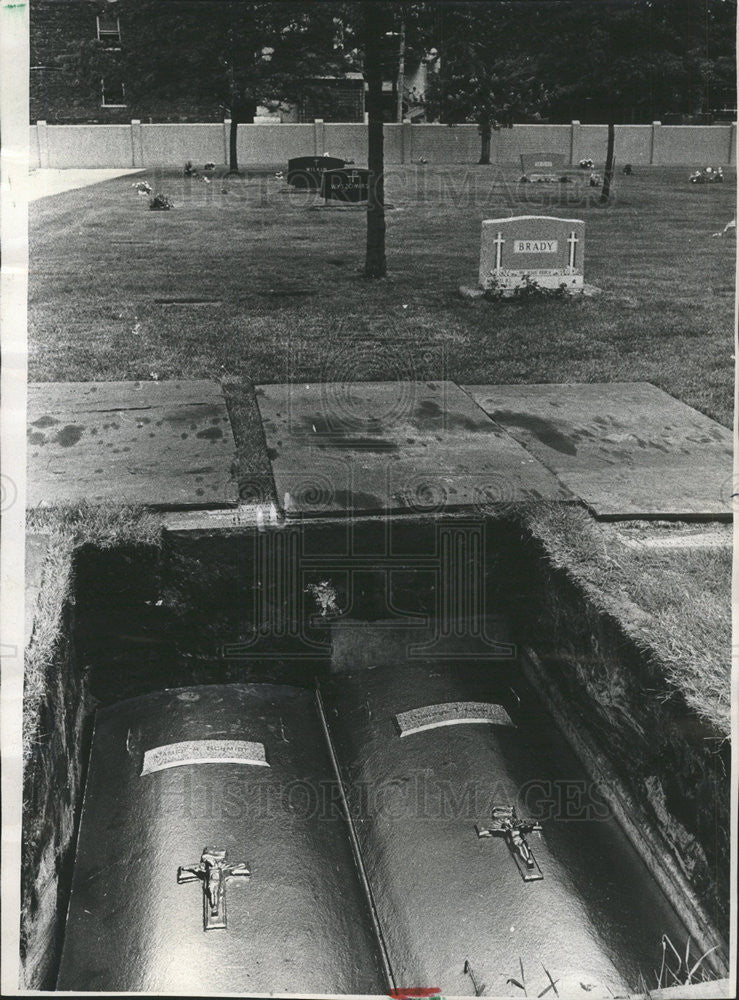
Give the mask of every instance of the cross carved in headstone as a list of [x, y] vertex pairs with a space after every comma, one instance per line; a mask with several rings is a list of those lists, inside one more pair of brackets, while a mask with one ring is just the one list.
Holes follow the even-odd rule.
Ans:
[[514, 806], [493, 806], [493, 824], [488, 828], [475, 827], [479, 838], [498, 836], [503, 837], [525, 882], [543, 879], [543, 875], [526, 840], [526, 835], [534, 832], [541, 833], [542, 827], [538, 821], [519, 818]]
[[493, 242], [496, 249], [495, 260], [495, 269], [500, 270], [502, 263], [502, 249], [506, 241], [503, 237], [501, 232], [498, 232]]
[[574, 271], [576, 259], [576, 248], [579, 240], [574, 229], [570, 234], [567, 240], [569, 247], [569, 268]]
[[227, 851], [205, 846], [199, 864], [178, 867], [177, 880], [179, 884], [195, 881], [201, 881], [203, 890], [203, 920], [204, 930], [225, 929], [227, 925], [226, 904], [226, 880], [232, 877], [250, 877], [251, 873], [246, 864], [231, 864], [227, 862]]

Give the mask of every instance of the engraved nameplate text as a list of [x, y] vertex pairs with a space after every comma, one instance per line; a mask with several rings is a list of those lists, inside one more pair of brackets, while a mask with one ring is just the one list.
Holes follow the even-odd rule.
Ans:
[[443, 704], [431, 705], [397, 714], [396, 719], [402, 737], [438, 727], [467, 724], [489, 724], [513, 727], [513, 722], [504, 707], [498, 704], [475, 702], [450, 702]]
[[156, 747], [145, 752], [141, 775], [189, 764], [220, 763], [231, 763], [248, 765], [269, 766], [266, 757], [264, 745], [256, 742], [233, 740], [206, 739], [180, 742]]

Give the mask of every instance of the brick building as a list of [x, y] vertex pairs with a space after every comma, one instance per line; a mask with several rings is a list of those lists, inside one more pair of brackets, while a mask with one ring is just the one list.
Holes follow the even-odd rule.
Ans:
[[[119, 13], [117, 0], [32, 0], [30, 7], [30, 121], [44, 120], [51, 124], [95, 123], [105, 124], [128, 123], [132, 118], [156, 122], [212, 122], [223, 120], [224, 110], [217, 100], [204, 100], [192, 92], [164, 99], [154, 93], [134, 102], [126, 94], [126, 79], [116, 65], [116, 54], [123, 51], [126, 44], [125, 12]], [[325, 96], [313, 93], [306, 105], [276, 112], [259, 108], [256, 114], [293, 122], [321, 118], [327, 121], [363, 121], [365, 83], [360, 73], [356, 73], [341, 79], [327, 77], [321, 84]], [[78, 68], [81, 53], [106, 66], [97, 74], [81, 74]]]
[[[112, 124], [130, 122], [131, 118], [152, 119], [158, 121], [222, 121], [223, 114], [215, 103], [199, 104], [186, 94], [179, 102], [159, 101], [154, 94], [145, 104], [130, 105], [126, 98], [125, 81], [116, 69], [116, 54], [125, 44], [125, 20], [119, 16], [115, 0], [32, 0], [30, 8], [30, 121], [45, 120], [52, 124], [91, 123]], [[92, 83], [80, 77], [75, 63], [83, 46], [97, 41], [110, 68]]]

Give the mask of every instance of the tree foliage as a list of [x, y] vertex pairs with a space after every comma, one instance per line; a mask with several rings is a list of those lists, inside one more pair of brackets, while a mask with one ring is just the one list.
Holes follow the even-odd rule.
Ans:
[[585, 121], [648, 122], [671, 114], [699, 114], [728, 102], [735, 105], [735, 49], [736, 0], [605, 0], [584, 12], [582, 2], [559, 3], [551, 19], [548, 45], [542, 50], [541, 71], [555, 83], [557, 105], [562, 113]]
[[[343, 47], [340, 5], [327, 1], [310, 5], [287, 2], [253, 2], [249, 0], [179, 0], [175, 3], [159, 0], [118, 0], [114, 7], [121, 24], [122, 44], [119, 50], [111, 50], [104, 41], [84, 41], [69, 62], [77, 77], [89, 81], [124, 79], [127, 102], [148, 104], [154, 94], [158, 103], [189, 101], [194, 105], [231, 118], [230, 169], [237, 170], [236, 141], [238, 124], [251, 122], [259, 105], [275, 110], [306, 100], [321, 89], [319, 77], [342, 76], [350, 66]], [[100, 10], [110, 10], [110, 4], [100, 0]]]
[[539, 72], [539, 54], [526, 26], [527, 38], [521, 38], [527, 19], [526, 4], [499, 1], [494, 3], [455, 3], [442, 6], [436, 11], [434, 31], [436, 48], [440, 55], [440, 69], [434, 87], [434, 109], [441, 121], [451, 124], [463, 122], [504, 122], [511, 110], [519, 121], [523, 115], [538, 113], [548, 99], [547, 87]]
[[735, 56], [737, 0], [520, 0], [485, 3], [444, 3], [433, 5], [433, 43], [440, 53], [441, 67], [434, 88], [431, 115], [443, 122], [503, 123], [512, 116], [518, 122], [544, 117], [552, 121], [619, 122], [648, 122], [669, 114], [697, 114], [724, 105], [735, 106], [736, 79]]

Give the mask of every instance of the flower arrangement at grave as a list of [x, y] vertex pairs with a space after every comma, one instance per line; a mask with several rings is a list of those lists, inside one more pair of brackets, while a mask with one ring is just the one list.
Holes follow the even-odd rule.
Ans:
[[592, 170], [594, 166], [594, 162], [592, 158], [584, 158], [579, 161], [579, 167], [582, 169], [590, 169]]
[[173, 208], [174, 204], [166, 194], [159, 192], [149, 201], [149, 209], [153, 211], [167, 211]]
[[599, 173], [592, 171], [589, 176], [589, 185], [592, 187], [597, 187], [602, 185], [603, 179]]
[[537, 174], [532, 178], [525, 174], [524, 174], [519, 178], [519, 183], [547, 183], [549, 184], [561, 182], [568, 182], [569, 179], [565, 177], [559, 177], [553, 174]]
[[338, 598], [338, 594], [335, 588], [329, 580], [323, 580], [316, 584], [312, 582], [306, 586], [304, 592], [311, 594], [320, 609], [320, 615], [323, 617], [340, 614], [341, 612], [337, 602]]
[[544, 299], [569, 300], [567, 285], [564, 282], [553, 288], [542, 286], [531, 275], [525, 274], [520, 285], [513, 290], [513, 295], [509, 294], [507, 286], [501, 284], [496, 277], [492, 277], [488, 286], [483, 293], [483, 298], [489, 301], [502, 302], [509, 304], [515, 302], [520, 303], [533, 300], [540, 300]]
[[152, 194], [154, 190], [148, 181], [135, 181], [131, 186], [136, 192], [141, 198], [142, 196]]
[[691, 174], [689, 179], [690, 183], [696, 184], [719, 183], [723, 182], [723, 172], [722, 167], [712, 167], [708, 166], [695, 171]]
[[[184, 167], [183, 173], [186, 178], [194, 178], [202, 183], [210, 184], [210, 179], [199, 172], [192, 162], [188, 160]], [[203, 169], [205, 172], [212, 173], [215, 169], [215, 162], [210, 162], [204, 165]]]

